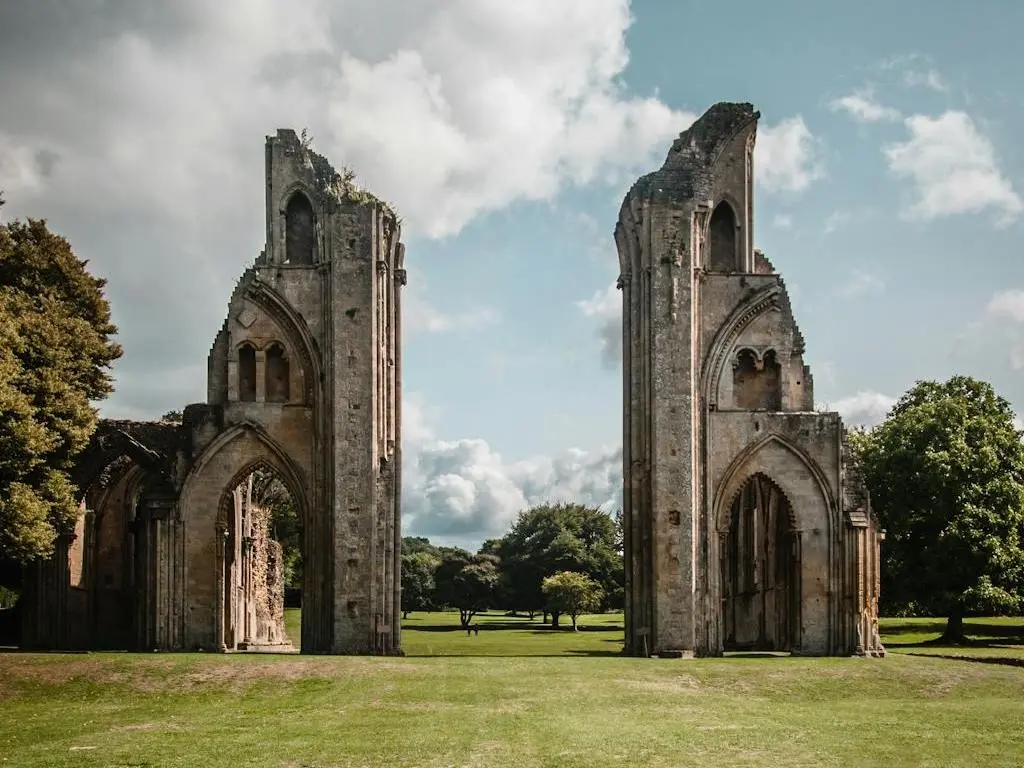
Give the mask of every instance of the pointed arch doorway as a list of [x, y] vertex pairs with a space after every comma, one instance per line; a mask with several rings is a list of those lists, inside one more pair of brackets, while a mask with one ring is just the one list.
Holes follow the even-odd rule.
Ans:
[[723, 649], [727, 651], [749, 650], [758, 651], [791, 651], [799, 646], [801, 627], [801, 550], [795, 515], [788, 499], [776, 483], [765, 474], [759, 472], [750, 476], [740, 488], [730, 507], [728, 531], [722, 534], [721, 561]]

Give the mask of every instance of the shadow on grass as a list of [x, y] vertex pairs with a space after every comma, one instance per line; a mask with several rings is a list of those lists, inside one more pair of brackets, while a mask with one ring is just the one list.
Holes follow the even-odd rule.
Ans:
[[[529, 624], [521, 622], [488, 621], [471, 625], [475, 629], [479, 629], [480, 633], [494, 631], [502, 631], [511, 630], [534, 634], [549, 635], [553, 633], [569, 633], [573, 631], [570, 625], [563, 625], [557, 629], [538, 623]], [[465, 628], [458, 625], [446, 624], [420, 624], [403, 626], [403, 631], [426, 632], [466, 632]], [[624, 627], [620, 625], [603, 624], [595, 626], [589, 626], [580, 624], [576, 633], [611, 632], [624, 632]]]
[[549, 653], [522, 653], [500, 652], [462, 653], [451, 653], [445, 652], [435, 653], [409, 652], [405, 654], [405, 658], [445, 658], [449, 659], [466, 658], [567, 658], [601, 657], [606, 658], [612, 657], [629, 658], [617, 650], [573, 649], [567, 649], [562, 651]]
[[925, 658], [933, 658], [986, 664], [990, 664], [1019, 667], [1024, 668], [1024, 657], [973, 656], [961, 654], [943, 654], [921, 653], [907, 653], [903, 655]]
[[[1024, 644], [1024, 632], [1019, 624], [1005, 624], [966, 620], [964, 624], [964, 631], [966, 638], [962, 643], [955, 645], [951, 644], [942, 637], [946, 622], [922, 620], [884, 627], [884, 643], [887, 648], [944, 647], [984, 648]], [[936, 636], [929, 639], [900, 642], [898, 638], [902, 635], [921, 635], [932, 634]]]

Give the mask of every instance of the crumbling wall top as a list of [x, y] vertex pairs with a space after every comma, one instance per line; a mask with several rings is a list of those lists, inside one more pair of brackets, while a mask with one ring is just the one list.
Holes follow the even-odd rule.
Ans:
[[397, 223], [400, 219], [390, 204], [355, 183], [355, 172], [344, 166], [339, 173], [326, 158], [311, 148], [311, 138], [307, 137], [304, 131], [301, 136], [292, 129], [286, 128], [278, 128], [275, 136], [267, 136], [267, 145], [279, 144], [285, 155], [298, 157], [302, 165], [311, 173], [313, 186], [323, 198], [337, 204], [350, 203], [361, 205], [379, 206], [385, 212]]
[[661, 168], [638, 179], [627, 195], [627, 201], [631, 198], [649, 199], [677, 202], [701, 198], [705, 195], [710, 178], [710, 172], [720, 152], [738, 133], [757, 121], [760, 116], [751, 103], [720, 102], [715, 104], [675, 139]]

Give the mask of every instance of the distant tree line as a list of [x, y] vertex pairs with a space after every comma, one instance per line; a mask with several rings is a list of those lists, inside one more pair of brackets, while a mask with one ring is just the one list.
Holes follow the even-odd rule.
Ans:
[[404, 537], [402, 545], [402, 611], [406, 617], [410, 612], [448, 609], [459, 610], [462, 626], [468, 627], [476, 613], [485, 610], [502, 610], [534, 617], [539, 614], [556, 629], [562, 616], [570, 616], [574, 627], [580, 612], [622, 610], [624, 597], [621, 516], [611, 516], [597, 508], [573, 503], [543, 504], [521, 512], [509, 531], [502, 538], [486, 540], [475, 554], [456, 547], [436, 546], [423, 537]]

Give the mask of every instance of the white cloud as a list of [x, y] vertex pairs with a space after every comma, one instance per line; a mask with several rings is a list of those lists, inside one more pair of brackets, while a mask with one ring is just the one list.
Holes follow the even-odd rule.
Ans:
[[[109, 293], [126, 354], [117, 367], [122, 386], [104, 409], [154, 413], [204, 397], [205, 381], [188, 379], [193, 364], [204, 361], [236, 277], [263, 247], [263, 136], [280, 127], [309, 128], [319, 152], [358, 171], [360, 183], [395, 205], [405, 222], [405, 237], [452, 235], [477, 216], [521, 200], [548, 200], [568, 186], [631, 176], [658, 163], [671, 139], [694, 118], [657, 100], [627, 95], [619, 79], [629, 59], [624, 36], [631, 23], [628, 0], [527, 0], [505, 3], [453, 0], [322, 1], [230, 0], [221, 3], [93, 4], [65, 8], [53, 3], [18, 3], [0, 29], [0, 189], [6, 189], [4, 216], [45, 216], [109, 282]], [[410, 284], [408, 305], [421, 326], [437, 330], [493, 321], [493, 311], [470, 306], [450, 312], [431, 308]], [[134, 385], [149, 370], [175, 385], [156, 394]]]
[[603, 366], [609, 369], [617, 369], [621, 363], [622, 349], [622, 295], [614, 282], [603, 290], [599, 290], [589, 299], [577, 301], [576, 305], [585, 316], [597, 320], [598, 324], [596, 332], [601, 345], [601, 358]]
[[809, 131], [801, 115], [781, 121], [776, 126], [763, 126], [758, 129], [758, 136], [755, 148], [756, 180], [767, 191], [801, 191], [825, 174], [820, 159], [820, 141]]
[[1024, 213], [1024, 203], [998, 167], [993, 146], [989, 139], [979, 132], [970, 116], [960, 111], [948, 111], [937, 117], [914, 115], [904, 121], [910, 135], [907, 141], [890, 144], [883, 149], [891, 172], [912, 181], [916, 198], [905, 213], [907, 217], [926, 221], [943, 216], [965, 213], [975, 213], [990, 209], [997, 214], [997, 225], [1007, 225]]
[[32, 146], [31, 140], [19, 140], [0, 132], [0, 191], [8, 198], [16, 198], [20, 196], [35, 194], [42, 188], [48, 175], [53, 172], [56, 161], [56, 157], [42, 147]]
[[995, 319], [1007, 319], [1019, 323], [1024, 323], [1024, 289], [1009, 289], [997, 293], [992, 297], [986, 307], [985, 312], [988, 317]]
[[777, 214], [772, 221], [772, 227], [779, 229], [792, 229], [793, 223], [791, 216], [784, 214]]
[[1013, 370], [1018, 371], [1024, 369], [1024, 289], [1008, 289], [994, 294], [986, 306], [982, 320], [972, 328], [984, 342], [997, 348], [1006, 356]]
[[484, 539], [504, 534], [521, 510], [547, 501], [572, 501], [594, 505], [611, 512], [622, 506], [621, 476], [622, 458], [621, 449], [608, 449], [591, 452], [572, 448], [557, 457], [539, 456], [517, 462], [507, 461], [483, 439], [438, 440], [432, 422], [434, 415], [417, 395], [406, 396], [403, 406], [405, 445], [403, 488], [403, 526], [410, 534], [428, 536], [438, 541], [474, 548]]
[[880, 104], [874, 97], [873, 91], [869, 88], [862, 88], [852, 93], [832, 101], [829, 108], [836, 112], [843, 111], [847, 113], [857, 121], [865, 123], [900, 119], [901, 115], [898, 110]]
[[901, 78], [904, 85], [912, 87], [924, 87], [937, 92], [945, 92], [948, 88], [937, 71], [933, 69], [928, 69], [927, 71], [909, 70], [905, 71]]
[[876, 295], [882, 293], [885, 288], [885, 282], [881, 277], [873, 273], [859, 269], [854, 269], [846, 283], [840, 289], [840, 294], [847, 298], [856, 298], [869, 295]]
[[840, 413], [847, 427], [860, 426], [872, 427], [882, 422], [896, 401], [896, 399], [874, 391], [862, 391], [855, 394], [824, 405], [824, 409]]

